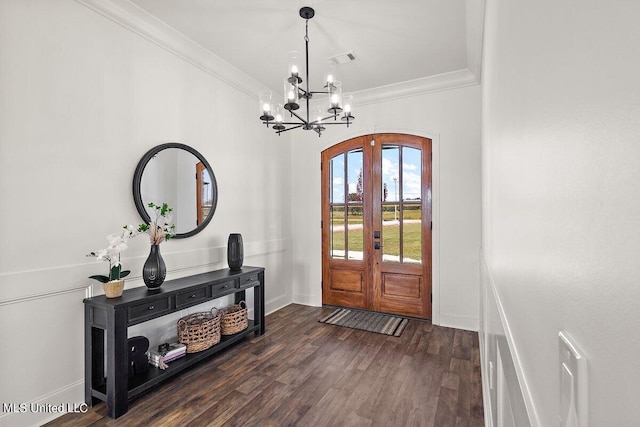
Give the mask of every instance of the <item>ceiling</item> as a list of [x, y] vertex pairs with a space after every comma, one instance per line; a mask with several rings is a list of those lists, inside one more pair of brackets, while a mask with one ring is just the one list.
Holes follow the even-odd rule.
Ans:
[[287, 68], [287, 53], [294, 49], [304, 54], [305, 20], [298, 15], [301, 6], [312, 6], [316, 16], [309, 21], [310, 90], [320, 90], [328, 58], [349, 52], [357, 59], [337, 66], [337, 74], [344, 92], [359, 92], [405, 82], [420, 81], [467, 69], [473, 74], [477, 83], [481, 45], [483, 0], [243, 0], [233, 1], [190, 0], [130, 0], [136, 5], [256, 81], [277, 93], [281, 93]]

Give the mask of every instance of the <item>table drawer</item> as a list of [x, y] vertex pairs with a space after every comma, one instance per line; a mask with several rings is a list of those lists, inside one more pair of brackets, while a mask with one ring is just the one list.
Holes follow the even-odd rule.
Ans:
[[128, 308], [128, 317], [129, 323], [132, 323], [155, 317], [171, 312], [170, 296], [167, 297], [151, 301], [136, 305], [133, 305]]
[[195, 289], [180, 293], [176, 295], [176, 308], [180, 308], [193, 305], [209, 300], [209, 286]]
[[254, 274], [246, 276], [240, 277], [239, 282], [239, 287], [242, 288], [254, 286], [258, 284], [259, 282], [259, 275], [257, 274]]
[[212, 293], [213, 295], [227, 291], [235, 288], [235, 280], [232, 280], [220, 283], [219, 283], [212, 286]]

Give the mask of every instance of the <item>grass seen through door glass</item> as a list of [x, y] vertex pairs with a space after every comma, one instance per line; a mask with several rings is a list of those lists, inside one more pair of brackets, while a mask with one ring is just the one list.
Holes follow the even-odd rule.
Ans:
[[[395, 205], [384, 205], [383, 210], [383, 232], [384, 248], [384, 254], [399, 256], [400, 238], [398, 229], [400, 224], [391, 222], [400, 216]], [[403, 227], [404, 231], [403, 256], [414, 260], [421, 260], [421, 222], [404, 222]], [[343, 206], [333, 206], [333, 250], [344, 251], [344, 215]], [[350, 229], [349, 234], [349, 246], [351, 250], [363, 248], [363, 234], [361, 229]], [[403, 214], [404, 220], [421, 220], [421, 210], [419, 206], [405, 206]], [[361, 207], [350, 206], [349, 211], [349, 225], [362, 224]]]

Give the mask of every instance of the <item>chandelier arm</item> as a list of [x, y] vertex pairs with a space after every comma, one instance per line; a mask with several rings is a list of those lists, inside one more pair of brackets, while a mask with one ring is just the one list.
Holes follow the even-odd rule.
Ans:
[[267, 125], [267, 127], [277, 124], [284, 125], [297, 125], [304, 126], [304, 123], [298, 122], [279, 122], [271, 121], [268, 123], [263, 121], [262, 124]]
[[[309, 123], [308, 120], [306, 121], [300, 116], [292, 110], [289, 110], [290, 113], [297, 118], [302, 122], [302, 125], [305, 125]], [[309, 114], [307, 110], [307, 117], [308, 115]], [[308, 101], [307, 102], [308, 104]]]
[[[324, 123], [325, 120], [334, 119], [336, 119], [338, 116], [338, 114], [333, 114], [335, 115], [332, 115], [325, 117], [319, 120], [324, 124], [331, 124], [330, 122]], [[318, 123], [317, 119], [314, 123]]]
[[304, 125], [300, 124], [296, 126], [295, 126], [285, 129], [277, 131], [278, 134], [281, 133], [291, 130], [299, 128], [303, 126]]

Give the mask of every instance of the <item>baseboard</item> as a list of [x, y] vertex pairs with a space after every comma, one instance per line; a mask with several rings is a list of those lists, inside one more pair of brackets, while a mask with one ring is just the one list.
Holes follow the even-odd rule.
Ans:
[[439, 318], [439, 325], [445, 327], [449, 327], [459, 329], [472, 331], [477, 332], [479, 329], [479, 319], [476, 317], [455, 315], [443, 313], [441, 311]]
[[479, 345], [481, 364], [480, 362], [481, 372], [481, 380], [483, 400], [485, 427], [494, 427], [493, 420], [493, 413], [490, 398], [490, 383], [489, 385], [490, 372], [487, 372], [487, 368], [484, 362], [486, 352], [486, 343], [484, 338], [484, 334], [481, 330], [478, 335], [479, 337]]
[[291, 299], [287, 295], [284, 295], [271, 299], [265, 302], [265, 316], [279, 310], [284, 307], [292, 303]]
[[42, 425], [70, 412], [85, 412], [89, 409], [84, 403], [84, 380], [80, 380], [73, 383], [68, 386], [28, 402], [3, 402], [3, 404], [14, 404], [14, 410], [6, 413], [3, 406], [3, 412], [0, 416], [0, 426], [8, 426], [17, 427]]
[[305, 305], [310, 306], [318, 307], [322, 305], [321, 300], [319, 304], [318, 301], [318, 296], [316, 295], [302, 294], [294, 294], [293, 297], [293, 303]]

